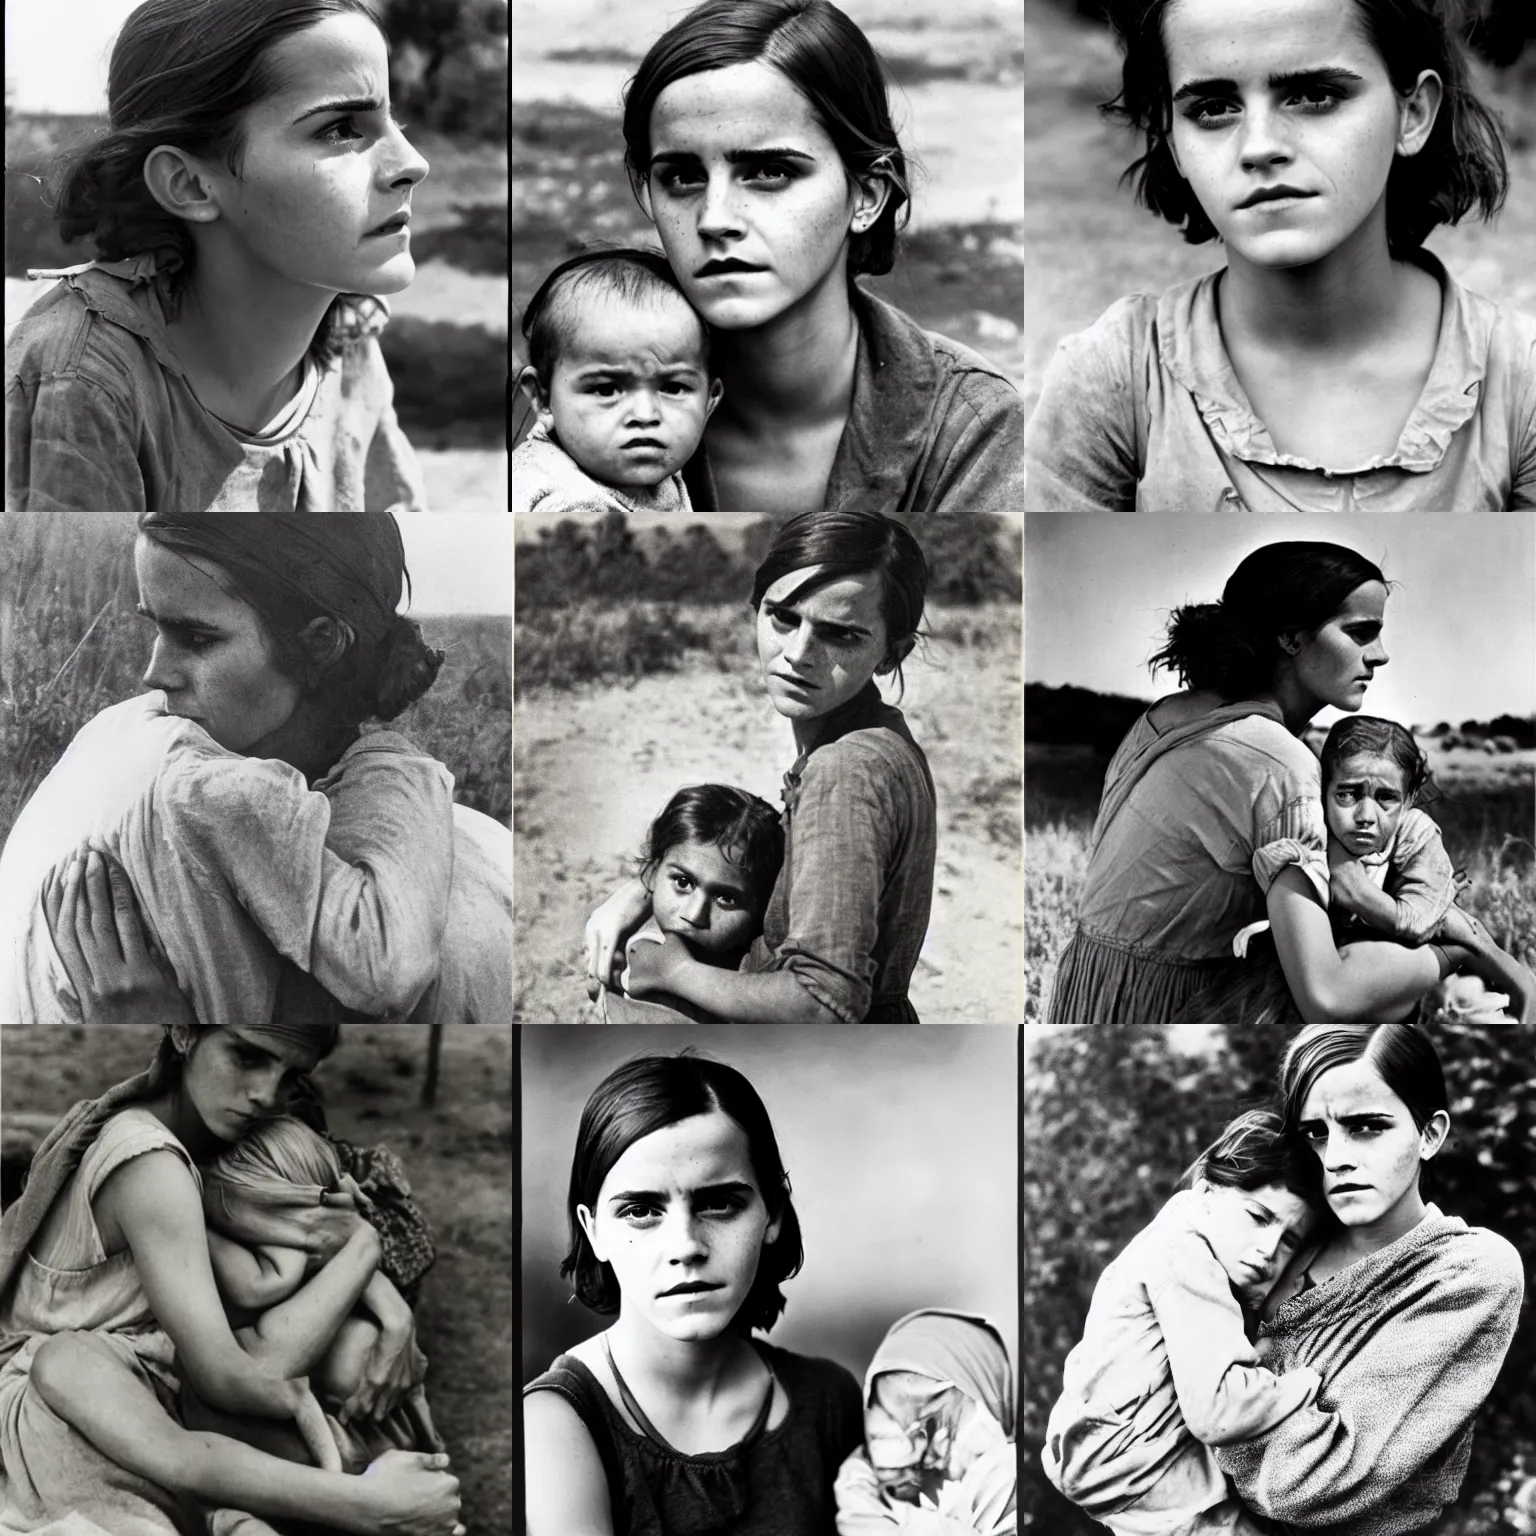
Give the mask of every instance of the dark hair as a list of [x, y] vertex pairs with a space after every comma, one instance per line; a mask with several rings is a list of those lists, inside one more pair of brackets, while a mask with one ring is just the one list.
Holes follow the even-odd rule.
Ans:
[[1433, 783], [1427, 757], [1418, 747], [1411, 733], [1398, 723], [1377, 717], [1361, 715], [1344, 717], [1335, 722], [1329, 731], [1321, 751], [1322, 784], [1326, 790], [1339, 761], [1351, 755], [1365, 753], [1381, 755], [1397, 763], [1403, 772], [1406, 799], [1413, 802]]
[[[750, 602], [755, 611], [769, 588], [786, 574], [815, 565], [825, 567], [788, 594], [789, 603], [842, 576], [872, 573], [882, 578], [881, 614], [886, 627], [888, 647], [920, 633], [929, 574], [922, 548], [904, 523], [874, 512], [824, 510], [801, 514], [785, 522], [777, 531], [768, 550], [755, 572]], [[903, 687], [899, 660], [895, 669], [899, 687]]]
[[[127, 18], [113, 46], [108, 79], [109, 126], [102, 134], [60, 157], [51, 174], [55, 218], [64, 242], [92, 235], [99, 260], [114, 261], [152, 252], [178, 257], [181, 265], [163, 278], [172, 311], [193, 271], [197, 251], [188, 226], [157, 203], [142, 175], [146, 157], [159, 144], [173, 145], [205, 159], [222, 161], [233, 175], [240, 176], [245, 146], [243, 111], [281, 89], [271, 54], [274, 44], [333, 15], [360, 15], [384, 32], [378, 18], [362, 0], [146, 0]], [[310, 355], [320, 366], [330, 362], [379, 310], [378, 301], [362, 295], [338, 295], [311, 342]]]
[[905, 224], [910, 192], [906, 159], [891, 121], [885, 77], [879, 60], [861, 29], [828, 0], [705, 0], [653, 43], [625, 90], [623, 121], [626, 166], [637, 195], [649, 176], [651, 156], [650, 119], [656, 100], [669, 85], [689, 76], [742, 63], [765, 62], [782, 72], [799, 91], [834, 144], [849, 176], [857, 180], [881, 176], [891, 188], [884, 209], [868, 231], [851, 234], [848, 273], [882, 275], [894, 266], [897, 230]]
[[[538, 379], [541, 390], [547, 392], [562, 343], [568, 342], [582, 302], [600, 294], [611, 295], [633, 306], [670, 294], [689, 304], [663, 253], [641, 248], [618, 247], [584, 252], [559, 264], [547, 276], [525, 308], [520, 330], [528, 345], [528, 359]], [[709, 328], [702, 317], [697, 317], [702, 338], [701, 357], [707, 371], [710, 348]]]
[[[1508, 188], [1508, 173], [1498, 121], [1475, 95], [1463, 47], [1453, 31], [1450, 0], [1354, 0], [1364, 32], [1384, 63], [1395, 91], [1410, 93], [1422, 69], [1434, 69], [1443, 83], [1443, 97], [1431, 135], [1417, 155], [1395, 157], [1387, 183], [1387, 235], [1390, 252], [1400, 258], [1418, 249], [1435, 226], [1456, 223], [1476, 207], [1487, 220], [1501, 208]], [[1141, 204], [1182, 229], [1185, 240], [1197, 244], [1218, 237], [1216, 229], [1178, 169], [1171, 149], [1172, 123], [1171, 87], [1163, 31], [1166, 16], [1178, 0], [1110, 0], [1110, 16], [1124, 51], [1121, 91], [1100, 111], [1143, 135], [1147, 149], [1124, 173]]]
[[1293, 1133], [1288, 1133], [1281, 1115], [1273, 1110], [1249, 1110], [1235, 1117], [1182, 1175], [1179, 1187], [1188, 1187], [1202, 1177], [1214, 1185], [1250, 1191], [1269, 1186], [1282, 1187], [1309, 1201], [1321, 1202], [1322, 1195], [1319, 1162]]
[[1151, 658], [1150, 667], [1174, 670], [1183, 686], [1212, 690], [1228, 701], [1249, 697], [1272, 684], [1280, 655], [1279, 634], [1288, 630], [1316, 630], [1339, 611], [1349, 595], [1366, 582], [1387, 582], [1379, 567], [1353, 550], [1331, 543], [1296, 541], [1264, 545], [1244, 558], [1226, 583], [1220, 603], [1185, 604], [1175, 609], [1166, 629], [1166, 645]]
[[717, 845], [748, 879], [759, 915], [766, 906], [779, 873], [784, 853], [784, 832], [778, 813], [764, 800], [732, 785], [709, 784], [686, 787], [674, 794], [648, 831], [639, 877], [649, 890], [659, 865], [669, 849], [685, 841]]
[[804, 1256], [799, 1221], [792, 1202], [790, 1184], [765, 1106], [748, 1080], [737, 1070], [686, 1050], [675, 1056], [645, 1056], [628, 1062], [611, 1072], [592, 1093], [582, 1112], [567, 1197], [571, 1248], [559, 1268], [582, 1303], [606, 1315], [619, 1311], [620, 1294], [611, 1266], [598, 1260], [575, 1213], [579, 1204], [595, 1211], [605, 1177], [623, 1153], [638, 1140], [674, 1123], [718, 1110], [735, 1122], [747, 1137], [753, 1170], [771, 1217], [781, 1219], [778, 1238], [764, 1246], [752, 1288], [731, 1326], [741, 1333], [770, 1329], [786, 1307], [779, 1285], [799, 1272]]
[[1384, 1023], [1373, 1025], [1309, 1025], [1296, 1035], [1288, 1046], [1280, 1068], [1280, 1088], [1286, 1129], [1296, 1133], [1307, 1096], [1320, 1076], [1338, 1066], [1364, 1060], [1407, 1107], [1417, 1128], [1422, 1131], [1434, 1113], [1449, 1110], [1446, 1087], [1440, 1058], [1430, 1038], [1413, 1024]]

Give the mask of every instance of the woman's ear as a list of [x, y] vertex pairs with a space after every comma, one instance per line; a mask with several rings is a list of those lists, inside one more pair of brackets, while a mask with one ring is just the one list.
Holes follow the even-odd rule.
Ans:
[[1300, 630], [1294, 630], [1279, 633], [1276, 638], [1278, 648], [1283, 655], [1293, 657], [1299, 654], [1302, 643]]
[[300, 633], [299, 639], [309, 661], [318, 673], [338, 662], [356, 641], [355, 633], [346, 621], [333, 616], [323, 615], [310, 621]]
[[206, 168], [186, 151], [176, 146], [160, 145], [150, 151], [144, 162], [142, 174], [152, 196], [169, 213], [178, 218], [197, 223], [208, 223], [218, 218], [220, 211]]
[[876, 675], [885, 676], [889, 675], [909, 657], [916, 643], [916, 635], [909, 635], [891, 645], [884, 659], [876, 669]]
[[866, 233], [878, 220], [891, 197], [892, 185], [887, 174], [881, 171], [877, 160], [875, 167], [867, 174], [853, 180], [854, 195], [851, 224], [852, 232], [858, 234]]
[[654, 225], [656, 221], [651, 201], [648, 177], [641, 177], [630, 171], [629, 178], [632, 192], [646, 218]]
[[1444, 1111], [1435, 1111], [1421, 1131], [1421, 1162], [1426, 1162], [1433, 1158], [1442, 1148], [1447, 1138], [1450, 1127], [1449, 1115]]
[[1396, 152], [1406, 157], [1414, 156], [1424, 148], [1432, 132], [1444, 94], [1444, 87], [1440, 77], [1434, 70], [1425, 70], [1420, 73], [1412, 91], [1399, 98], [1400, 122]]
[[578, 1204], [576, 1211], [577, 1220], [599, 1262], [608, 1262], [606, 1255], [599, 1246], [595, 1218], [591, 1209], [584, 1205]]
[[765, 1248], [776, 1242], [783, 1226], [783, 1214], [781, 1210], [779, 1213], [773, 1216], [765, 1229], [763, 1241], [763, 1247]]
[[173, 1050], [178, 1058], [184, 1059], [190, 1055], [197, 1038], [197, 1026], [179, 1022], [174, 1022], [166, 1026]]

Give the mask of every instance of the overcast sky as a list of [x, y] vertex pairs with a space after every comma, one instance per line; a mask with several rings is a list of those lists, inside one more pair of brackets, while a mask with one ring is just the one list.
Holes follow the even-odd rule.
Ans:
[[507, 514], [437, 514], [398, 517], [414, 596], [409, 611], [420, 614], [510, 614], [512, 610], [512, 574], [513, 518]]
[[[1178, 682], [1167, 673], [1148, 674], [1145, 661], [1160, 645], [1169, 609], [1185, 601], [1215, 601], [1236, 564], [1254, 548], [1283, 538], [1324, 540], [1349, 546], [1375, 562], [1396, 585], [1387, 606], [1384, 640], [1390, 659], [1368, 691], [1364, 711], [1409, 724], [1536, 713], [1536, 520], [1529, 516], [1474, 515], [1225, 517], [1199, 516], [1091, 517], [1034, 513], [1026, 518], [1026, 681], [1070, 684], [1149, 699], [1176, 690]], [[1326, 726], [1338, 713], [1328, 709], [1316, 721]]]
[[5, 75], [17, 110], [80, 113], [106, 113], [106, 84], [111, 42], [139, 0], [5, 0]]

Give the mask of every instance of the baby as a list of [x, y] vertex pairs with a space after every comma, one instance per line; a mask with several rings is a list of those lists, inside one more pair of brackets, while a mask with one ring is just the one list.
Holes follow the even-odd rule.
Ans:
[[1061, 1396], [1049, 1415], [1041, 1464], [1056, 1488], [1119, 1536], [1257, 1536], [1258, 1529], [1231, 1495], [1210, 1446], [1259, 1436], [1316, 1396], [1322, 1382], [1308, 1366], [1278, 1376], [1263, 1367], [1249, 1337], [1265, 1297], [1322, 1213], [1317, 1159], [1285, 1137], [1281, 1118], [1270, 1111], [1250, 1111], [1232, 1121], [1185, 1175], [1192, 1188], [1180, 1190], [1104, 1271], [1094, 1290], [1082, 1341], [1066, 1356]]
[[[763, 917], [783, 860], [784, 836], [778, 813], [759, 797], [732, 786], [708, 784], [685, 788], [674, 795], [650, 827], [640, 864], [639, 877], [651, 893], [652, 917], [628, 942], [625, 958], [637, 943], [662, 943], [666, 934], [676, 935], [698, 961], [735, 970], [761, 931]], [[708, 1023], [712, 1018], [682, 1000], [658, 993], [641, 1000], [628, 995], [628, 963], [614, 988], [594, 984], [599, 1017], [610, 1024], [655, 1020], [654, 1004]]]
[[589, 252], [561, 264], [549, 275], [528, 306], [521, 325], [530, 358], [518, 381], [537, 411], [537, 424], [512, 457], [512, 512], [692, 511], [681, 471], [698, 446], [723, 387], [709, 372], [709, 333], [704, 321], [689, 305], [662, 255], [640, 249]]
[[840, 1469], [835, 1486], [838, 1536], [1014, 1536], [1018, 1529], [1016, 1456], [1011, 1434], [1014, 1415], [1011, 1366], [999, 1331], [984, 1317], [941, 1309], [922, 1309], [900, 1318], [885, 1335], [866, 1373], [864, 1391], [865, 1449], [853, 1451]]

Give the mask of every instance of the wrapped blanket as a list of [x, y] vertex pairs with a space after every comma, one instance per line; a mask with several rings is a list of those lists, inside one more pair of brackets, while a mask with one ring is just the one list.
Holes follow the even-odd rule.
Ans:
[[1294, 1528], [1337, 1536], [1394, 1536], [1426, 1527], [1457, 1496], [1470, 1456], [1473, 1417], [1491, 1390], [1516, 1328], [1524, 1289], [1518, 1251], [1501, 1236], [1443, 1214], [1431, 1203], [1423, 1220], [1395, 1242], [1284, 1303], [1259, 1332], [1275, 1341], [1267, 1363], [1277, 1372], [1310, 1365], [1324, 1382], [1317, 1399], [1254, 1439], [1217, 1446], [1216, 1456], [1245, 1506]]

